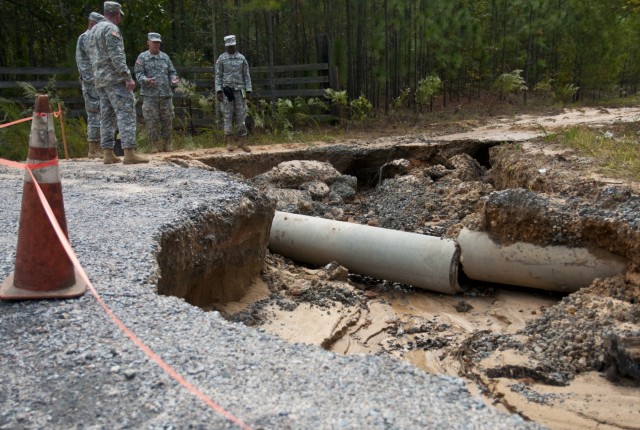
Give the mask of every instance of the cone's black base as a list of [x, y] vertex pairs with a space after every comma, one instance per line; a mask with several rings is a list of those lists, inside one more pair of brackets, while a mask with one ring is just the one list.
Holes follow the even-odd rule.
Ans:
[[13, 282], [14, 274], [12, 273], [0, 286], [0, 300], [28, 300], [51, 299], [57, 299], [76, 298], [82, 296], [86, 291], [86, 284], [81, 279], [78, 272], [76, 270], [76, 282], [73, 286], [57, 290], [43, 291], [29, 290], [15, 287]]

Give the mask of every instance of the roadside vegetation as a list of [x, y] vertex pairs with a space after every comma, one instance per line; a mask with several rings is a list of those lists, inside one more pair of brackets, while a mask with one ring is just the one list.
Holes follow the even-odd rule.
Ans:
[[[506, 117], [524, 113], [548, 113], [557, 112], [566, 107], [577, 109], [591, 105], [592, 101], [571, 102], [578, 88], [564, 86], [554, 87], [552, 82], [540, 83], [530, 92], [518, 70], [498, 76], [491, 89], [481, 97], [472, 100], [460, 99], [446, 105], [438, 100], [442, 83], [438, 76], [430, 76], [418, 82], [416, 90], [408, 86], [392, 103], [390, 112], [386, 115], [378, 109], [363, 95], [349, 100], [347, 92], [327, 89], [323, 98], [267, 99], [251, 99], [248, 104], [250, 113], [248, 122], [253, 145], [261, 145], [294, 142], [312, 144], [319, 141], [330, 142], [361, 137], [378, 137], [395, 134], [451, 132], [485, 123], [498, 117]], [[595, 158], [598, 171], [609, 176], [635, 180], [640, 180], [640, 136], [637, 122], [617, 126], [616, 132], [606, 131], [580, 126], [547, 136], [548, 141], [573, 148], [581, 154]], [[174, 150], [190, 150], [223, 147], [223, 135], [220, 127], [194, 127], [191, 116], [187, 114], [174, 120]], [[54, 120], [58, 140], [60, 157], [79, 158], [86, 156], [86, 121], [81, 118], [65, 118], [66, 152], [59, 119]], [[31, 122], [26, 122], [0, 130], [0, 157], [17, 161], [26, 160]], [[215, 113], [215, 97], [196, 93], [194, 84], [184, 80], [176, 91], [183, 95], [190, 107], [186, 112], [198, 112], [213, 119], [212, 124], [222, 123]], [[31, 116], [32, 108], [10, 100], [0, 98], [0, 114], [4, 123]], [[635, 106], [638, 102], [638, 96], [598, 101], [597, 106]], [[57, 112], [63, 97], [55, 89], [55, 80], [43, 91], [49, 94], [52, 112]], [[144, 152], [150, 148], [143, 122], [139, 120], [138, 143], [140, 150]], [[34, 99], [39, 91], [27, 84], [22, 84], [25, 99]], [[522, 94], [529, 91], [525, 104]]]
[[601, 130], [582, 126], [573, 127], [549, 137], [550, 141], [575, 149], [579, 155], [593, 158], [595, 172], [609, 177], [640, 181], [640, 137], [637, 123], [628, 123], [611, 126]]

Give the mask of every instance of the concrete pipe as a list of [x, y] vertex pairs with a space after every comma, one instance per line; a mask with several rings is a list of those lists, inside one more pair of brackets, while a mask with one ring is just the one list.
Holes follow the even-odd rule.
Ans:
[[461, 258], [462, 270], [467, 277], [474, 280], [521, 286], [554, 291], [573, 292], [590, 285], [594, 279], [607, 277], [625, 273], [627, 262], [621, 258], [602, 250], [591, 250], [584, 248], [570, 248], [562, 246], [552, 246], [542, 247], [531, 244], [520, 242], [505, 246], [494, 241], [484, 232], [471, 231], [465, 228], [459, 233], [458, 242], [461, 249]]
[[297, 261], [320, 265], [336, 261], [355, 273], [405, 284], [447, 294], [455, 294], [464, 290], [458, 284], [459, 249], [455, 241], [417, 234], [276, 211], [273, 221], [269, 241], [269, 247], [272, 251]]

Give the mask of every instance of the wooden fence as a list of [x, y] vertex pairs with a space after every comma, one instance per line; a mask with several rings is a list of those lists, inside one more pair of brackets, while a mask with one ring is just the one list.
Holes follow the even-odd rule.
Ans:
[[[337, 69], [325, 63], [295, 65], [256, 67], [250, 69], [253, 87], [253, 97], [269, 99], [303, 97], [322, 97], [326, 88], [339, 89]], [[0, 97], [20, 102], [29, 105], [34, 102], [25, 98], [18, 82], [24, 82], [39, 90], [49, 88], [53, 88], [68, 110], [67, 116], [75, 117], [84, 115], [84, 107], [77, 69], [73, 68], [27, 67], [0, 67]], [[213, 95], [214, 83], [214, 67], [176, 67], [180, 77], [194, 84], [197, 93], [201, 95]], [[184, 95], [175, 94], [174, 101], [177, 117], [187, 116], [197, 125], [213, 125], [213, 118], [204, 118], [203, 112], [188, 101]]]

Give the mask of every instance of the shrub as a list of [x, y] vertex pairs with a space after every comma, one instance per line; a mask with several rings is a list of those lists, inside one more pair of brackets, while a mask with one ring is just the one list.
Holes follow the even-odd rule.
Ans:
[[415, 98], [416, 105], [421, 108], [428, 104], [431, 106], [433, 100], [433, 96], [441, 89], [442, 83], [441, 79], [436, 75], [430, 75], [418, 81]]
[[369, 100], [363, 95], [359, 95], [361, 96], [356, 99], [352, 100], [349, 104], [351, 112], [351, 119], [358, 121], [370, 117], [373, 111], [373, 106]]
[[494, 88], [499, 91], [500, 99], [503, 99], [505, 94], [514, 93], [522, 91], [526, 91], [528, 89], [526, 85], [525, 81], [521, 76], [522, 70], [516, 69], [510, 73], [506, 73], [499, 76], [494, 83]]
[[563, 105], [572, 102], [576, 94], [579, 89], [580, 88], [575, 85], [571, 83], [560, 87], [556, 88], [555, 93], [555, 100], [561, 102]]

